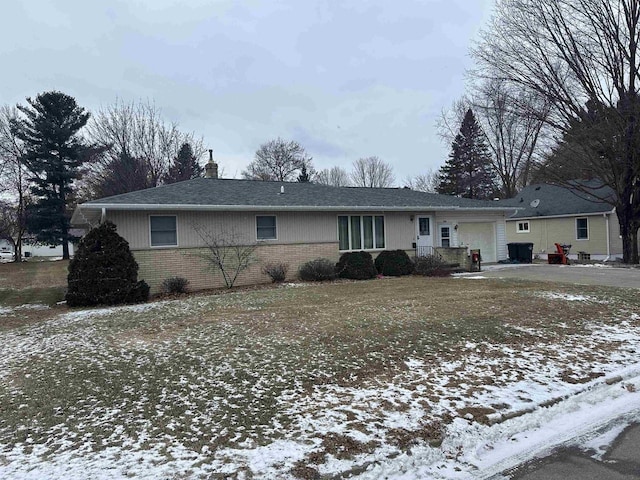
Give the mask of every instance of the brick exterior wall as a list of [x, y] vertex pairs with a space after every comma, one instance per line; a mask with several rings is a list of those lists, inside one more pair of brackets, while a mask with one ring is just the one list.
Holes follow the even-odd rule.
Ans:
[[[213, 288], [225, 287], [221, 272], [208, 269], [207, 262], [199, 256], [207, 252], [206, 248], [168, 248], [170, 249], [134, 250], [133, 253], [139, 266], [138, 279], [146, 281], [151, 288], [151, 293], [158, 293], [160, 285], [164, 279], [177, 276], [189, 279], [189, 287], [191, 291]], [[264, 264], [270, 262], [283, 262], [289, 265], [288, 280], [295, 279], [299, 266], [307, 261], [320, 257], [329, 259], [337, 262], [339, 256], [338, 243], [314, 243], [312, 244], [295, 244], [261, 245], [257, 246], [255, 252], [256, 262], [240, 274], [235, 284], [236, 286], [257, 284], [270, 282], [270, 278], [260, 272]]]
[[447, 263], [458, 264], [461, 268], [469, 270], [470, 266], [470, 261], [466, 247], [436, 247], [435, 249]]

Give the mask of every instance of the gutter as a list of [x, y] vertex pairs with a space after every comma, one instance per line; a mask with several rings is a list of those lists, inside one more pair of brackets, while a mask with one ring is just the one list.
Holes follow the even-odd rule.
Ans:
[[91, 210], [132, 210], [136, 211], [157, 210], [200, 211], [400, 211], [404, 212], [445, 211], [453, 210], [460, 211], [491, 211], [498, 212], [511, 211], [514, 207], [476, 207], [444, 206], [378, 206], [374, 205], [364, 206], [290, 206], [268, 205], [200, 205], [178, 204], [119, 204], [92, 203], [78, 205], [76, 209]]
[[608, 261], [609, 260], [611, 255], [610, 250], [610, 216], [607, 214], [603, 214], [604, 218], [605, 218], [606, 228], [606, 234], [607, 252], [607, 256], [603, 261], [603, 263]]
[[508, 217], [505, 221], [513, 221], [532, 220], [541, 219], [564, 218], [574, 217], [578, 216], [581, 217], [603, 215], [609, 215], [614, 213], [615, 209], [611, 210], [602, 212], [582, 213], [577, 213], [558, 215], [545, 215], [525, 217]]

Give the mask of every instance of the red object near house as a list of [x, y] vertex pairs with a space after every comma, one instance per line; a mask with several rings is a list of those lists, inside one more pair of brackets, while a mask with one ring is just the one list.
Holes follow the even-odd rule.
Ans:
[[548, 264], [562, 264], [566, 265], [569, 264], [568, 256], [571, 245], [562, 245], [558, 243], [555, 243], [556, 249], [556, 253], [548, 253]]

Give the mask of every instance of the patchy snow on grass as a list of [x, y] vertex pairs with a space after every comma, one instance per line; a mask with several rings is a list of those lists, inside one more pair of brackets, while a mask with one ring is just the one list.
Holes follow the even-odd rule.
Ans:
[[[504, 324], [487, 315], [473, 321], [452, 319], [425, 323], [412, 317], [411, 301], [392, 306], [383, 303], [372, 318], [369, 313], [373, 305], [354, 302], [336, 319], [320, 309], [307, 319], [299, 308], [316, 294], [325, 303], [329, 294], [323, 289], [276, 288], [271, 290], [196, 297], [137, 305], [71, 311], [44, 322], [0, 332], [3, 353], [0, 357], [0, 478], [27, 479], [56, 478], [109, 480], [119, 478], [293, 478], [308, 475], [345, 476], [351, 474], [365, 478], [467, 478], [480, 472], [498, 472], [551, 444], [565, 441], [568, 433], [582, 435], [581, 428], [640, 403], [640, 316], [620, 299], [604, 305], [600, 296], [538, 292], [521, 293], [543, 308], [547, 303], [538, 298], [586, 302], [569, 308], [613, 309], [614, 302], [622, 302], [615, 315], [601, 321], [567, 319], [552, 326], [543, 322]], [[630, 388], [602, 382], [619, 375]], [[283, 299], [290, 301], [282, 311], [274, 306]], [[279, 319], [291, 314], [290, 323]]]
[[586, 295], [574, 294], [559, 293], [551, 292], [538, 292], [537, 296], [553, 300], [559, 300], [581, 302], [607, 303], [606, 300], [597, 299], [596, 297]]
[[[412, 479], [419, 478], [444, 479], [489, 478], [532, 459], [549, 454], [556, 447], [569, 444], [584, 446], [599, 442], [604, 438], [612, 440], [615, 434], [634, 421], [640, 421], [640, 393], [627, 391], [618, 385], [601, 384], [551, 407], [539, 408], [528, 414], [490, 426], [470, 422], [463, 419], [457, 419], [448, 427], [444, 442], [439, 449], [421, 446], [412, 449], [411, 454], [404, 454], [393, 459], [371, 465], [368, 470], [355, 478], [368, 479], [390, 478], [397, 479]], [[640, 386], [640, 368], [631, 380]], [[620, 417], [626, 417], [622, 424], [618, 423]], [[603, 429], [608, 433], [605, 437], [600, 434]]]

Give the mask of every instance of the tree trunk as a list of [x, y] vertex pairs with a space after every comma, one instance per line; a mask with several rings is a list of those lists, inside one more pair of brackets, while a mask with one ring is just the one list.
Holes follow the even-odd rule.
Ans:
[[17, 240], [14, 244], [14, 262], [21, 262], [22, 258], [22, 234], [20, 233], [19, 232]]
[[63, 240], [62, 246], [63, 250], [63, 260], [67, 260], [70, 258], [69, 249], [69, 244], [68, 240]]
[[630, 218], [625, 218], [630, 215], [619, 205], [617, 205], [616, 209], [618, 217], [623, 246], [623, 262], [626, 264], [639, 264], [638, 247], [638, 228], [640, 227], [640, 223]]

